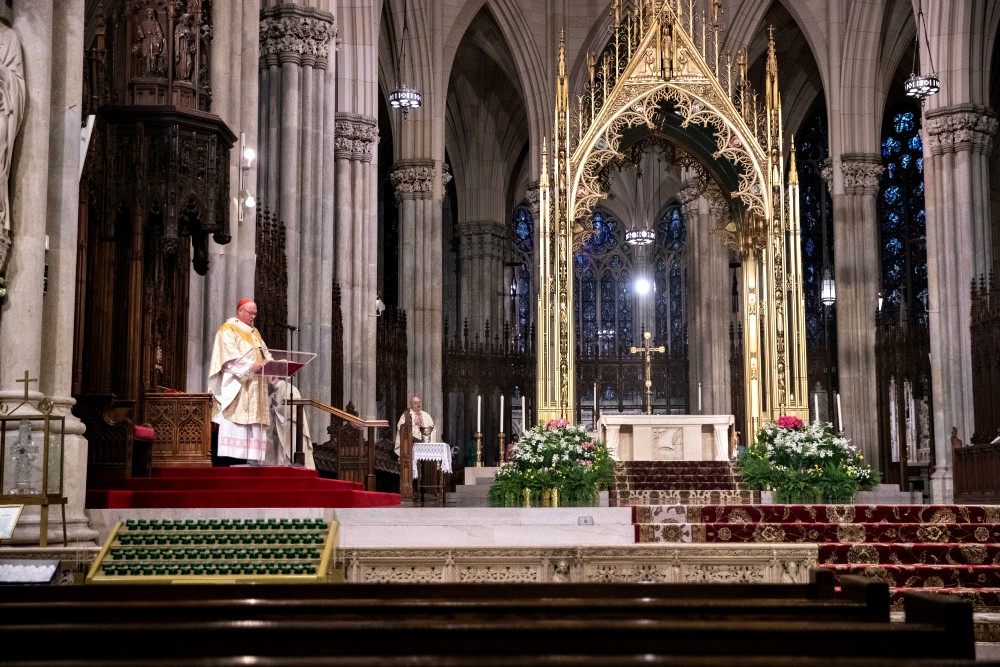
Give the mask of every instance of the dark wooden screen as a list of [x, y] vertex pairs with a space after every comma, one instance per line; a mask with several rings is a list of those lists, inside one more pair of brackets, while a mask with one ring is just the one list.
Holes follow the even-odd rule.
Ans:
[[[476, 396], [483, 395], [482, 422], [484, 431], [482, 448], [484, 465], [492, 465], [499, 459], [499, 445], [496, 428], [499, 424], [499, 399], [493, 400], [493, 396], [505, 395], [508, 401], [505, 406], [506, 432], [511, 432], [512, 397], [517, 387], [525, 396], [528, 416], [535, 412], [536, 360], [534, 349], [534, 328], [526, 336], [515, 334], [507, 324], [502, 331], [491, 332], [490, 322], [486, 323], [482, 337], [477, 333], [470, 339], [467, 320], [453, 337], [449, 337], [449, 325], [447, 319], [444, 324], [443, 377], [443, 388], [446, 398], [450, 392], [457, 392], [466, 408], [458, 417], [457, 428], [463, 432], [448, 434], [449, 443], [469, 443], [475, 435]], [[450, 424], [447, 399], [442, 423]], [[533, 421], [529, 418], [527, 424], [530, 429]]]
[[407, 358], [408, 352], [406, 332], [406, 312], [389, 305], [377, 320], [376, 341], [376, 402], [385, 405], [385, 417], [394, 427], [396, 421], [408, 406], [407, 385]]
[[1000, 436], [1000, 295], [995, 275], [991, 275], [988, 283], [984, 276], [980, 278], [978, 286], [974, 284], [972, 289], [971, 334], [972, 379], [974, 410], [974, 432], [970, 440], [974, 444], [986, 444]]
[[736, 437], [739, 445], [748, 445], [755, 434], [743, 434], [741, 430], [746, 423], [745, 398], [744, 358], [743, 349], [743, 324], [731, 324], [729, 329], [730, 345], [731, 406], [733, 410], [736, 428]]
[[[927, 328], [909, 318], [905, 309], [900, 309], [895, 317], [878, 316], [876, 328], [876, 375], [879, 422], [880, 452], [879, 466], [885, 483], [898, 484], [903, 491], [909, 488], [910, 469], [907, 463], [914, 453], [917, 443], [909, 441], [905, 410], [907, 403], [904, 387], [909, 384], [914, 400], [931, 399], [930, 392], [929, 336]], [[895, 428], [898, 435], [898, 461], [892, 462], [892, 432]], [[890, 404], [899, 406], [895, 412], [896, 422], [895, 427], [891, 423], [893, 415]], [[934, 456], [931, 450], [930, 465], [933, 466]], [[931, 448], [935, 447], [931, 438]]]
[[255, 325], [268, 345], [275, 349], [288, 349], [289, 333], [287, 327], [287, 265], [285, 224], [265, 206], [259, 203], [256, 212], [256, 239], [255, 243], [256, 259], [254, 295], [259, 315]]

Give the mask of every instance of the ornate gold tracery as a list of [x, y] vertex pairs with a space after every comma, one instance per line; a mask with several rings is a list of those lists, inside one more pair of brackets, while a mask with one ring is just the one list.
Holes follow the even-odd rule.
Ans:
[[808, 417], [808, 409], [797, 185], [793, 158], [789, 190], [785, 191], [781, 109], [773, 35], [769, 39], [763, 105], [746, 80], [746, 50], [740, 49], [735, 66], [727, 54], [722, 65], [719, 44], [719, 0], [711, 0], [711, 17], [695, 12], [694, 0], [637, 0], [634, 11], [623, 11], [619, 0], [615, 0], [611, 13], [612, 40], [600, 59], [588, 53], [588, 82], [578, 99], [575, 116], [570, 110], [563, 38], [560, 43], [551, 175], [544, 146], [540, 181], [538, 337], [538, 419], [571, 418], [575, 402], [572, 255], [594, 230], [589, 213], [609, 193], [602, 191], [602, 171], [611, 163], [622, 160], [621, 143], [624, 132], [642, 125], [652, 130], [663, 113], [676, 114], [681, 129], [701, 127], [714, 138], [715, 150], [701, 157], [729, 163], [736, 175], [736, 190], [731, 190], [735, 244], [742, 258], [746, 416], [745, 433], [752, 435], [762, 424], [784, 413]]

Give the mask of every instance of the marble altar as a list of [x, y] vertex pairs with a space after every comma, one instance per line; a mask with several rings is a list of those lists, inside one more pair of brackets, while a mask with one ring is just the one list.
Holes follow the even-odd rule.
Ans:
[[606, 442], [611, 453], [618, 461], [730, 461], [730, 434], [735, 422], [733, 415], [663, 415], [605, 414], [600, 417], [598, 425], [598, 436]]

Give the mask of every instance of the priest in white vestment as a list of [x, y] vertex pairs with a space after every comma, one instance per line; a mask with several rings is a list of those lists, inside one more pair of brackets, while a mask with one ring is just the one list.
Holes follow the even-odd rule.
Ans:
[[264, 461], [267, 449], [267, 429], [269, 422], [268, 390], [265, 376], [261, 374], [265, 362], [271, 360], [270, 352], [253, 324], [257, 315], [257, 306], [252, 299], [243, 299], [238, 303], [236, 316], [226, 321], [216, 333], [210, 365], [209, 391], [214, 395], [212, 421], [218, 424], [218, 456], [255, 461]]
[[[420, 397], [415, 396], [411, 399], [410, 406], [408, 411], [411, 417], [413, 439], [414, 443], [423, 442], [434, 442], [436, 433], [433, 420], [427, 412], [423, 411]], [[399, 432], [405, 421], [407, 412], [404, 412], [399, 419], [395, 433], [395, 453], [399, 456], [400, 448]], [[427, 438], [424, 437], [422, 427], [428, 427], [432, 429], [431, 435]]]

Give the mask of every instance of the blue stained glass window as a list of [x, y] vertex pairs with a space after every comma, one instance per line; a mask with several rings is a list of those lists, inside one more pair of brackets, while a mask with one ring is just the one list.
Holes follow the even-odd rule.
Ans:
[[585, 250], [590, 253], [593, 254], [615, 247], [618, 243], [616, 231], [619, 224], [615, 218], [598, 209], [593, 215], [593, 221], [595, 233], [589, 237], [585, 245]]
[[529, 208], [526, 206], [518, 206], [514, 212], [512, 224], [513, 240], [514, 245], [517, 250], [524, 253], [530, 253], [532, 250], [534, 221]]
[[670, 338], [672, 350], [680, 350], [684, 348], [685, 342], [684, 335], [685, 329], [683, 317], [684, 287], [683, 275], [680, 260], [676, 259], [671, 263], [670, 274], [670, 313], [671, 319]]
[[882, 146], [882, 150], [883, 158], [897, 152], [902, 148], [902, 144], [898, 139], [891, 137], [884, 139]]
[[632, 300], [633, 288], [629, 273], [626, 269], [620, 275], [618, 286], [619, 295], [618, 300], [618, 332], [619, 336], [618, 343], [621, 352], [625, 352], [633, 343], [633, 319]]
[[826, 345], [824, 322], [824, 307], [820, 300], [820, 287], [825, 261], [832, 263], [834, 255], [833, 236], [833, 211], [832, 202], [821, 174], [822, 165], [828, 156], [827, 119], [824, 106], [808, 115], [802, 127], [796, 136], [796, 154], [800, 185], [801, 239], [803, 268], [803, 289], [805, 300], [806, 338], [807, 350], [820, 348]]
[[[685, 303], [687, 296], [687, 286], [684, 268], [686, 264], [686, 222], [680, 206], [671, 206], [666, 211], [657, 224], [657, 242], [654, 275], [655, 298], [654, 302], [655, 320], [653, 333], [653, 344], [660, 345], [679, 346], [681, 350], [686, 343]], [[675, 265], [681, 269], [674, 272]]]
[[922, 139], [920, 133], [920, 112], [916, 105], [905, 99], [888, 112], [883, 123], [882, 148], [884, 172], [881, 179], [881, 196], [879, 200], [881, 243], [883, 311], [888, 317], [898, 317], [898, 309], [905, 309], [912, 322], [925, 326], [927, 317], [922, 295], [926, 293], [927, 283]]
[[914, 128], [914, 113], [909, 111], [908, 112], [898, 113], [895, 116], [893, 122], [896, 134], [908, 134], [912, 132]]

